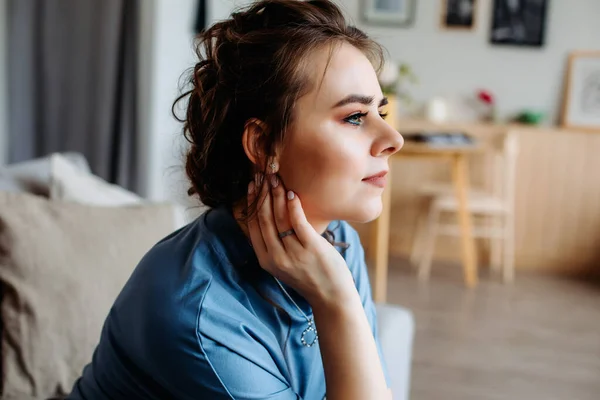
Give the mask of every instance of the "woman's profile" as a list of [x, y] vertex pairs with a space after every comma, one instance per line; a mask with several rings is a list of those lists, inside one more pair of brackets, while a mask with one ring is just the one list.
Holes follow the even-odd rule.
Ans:
[[111, 308], [93, 357], [74, 386], [70, 399], [217, 399], [391, 399], [376, 329], [376, 318], [360, 238], [346, 221], [368, 222], [380, 215], [389, 157], [403, 146], [402, 136], [384, 121], [385, 100], [375, 74], [382, 61], [382, 49], [362, 32], [347, 23], [337, 6], [329, 0], [300, 1], [267, 0], [257, 2], [207, 29], [198, 39], [198, 60], [190, 76], [191, 89], [176, 101], [185, 101], [184, 132], [190, 144], [185, 166], [191, 185], [190, 193], [211, 209], [196, 220], [157, 243], [141, 261]]

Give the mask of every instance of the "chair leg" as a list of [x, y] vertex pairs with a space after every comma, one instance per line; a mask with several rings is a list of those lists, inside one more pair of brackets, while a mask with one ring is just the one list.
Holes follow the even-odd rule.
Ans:
[[439, 210], [435, 208], [431, 208], [428, 215], [426, 228], [423, 241], [423, 250], [421, 255], [421, 259], [418, 270], [418, 278], [423, 281], [427, 281], [430, 276], [432, 259], [435, 246], [435, 242], [437, 234], [437, 226], [439, 215]]
[[420, 258], [422, 251], [422, 245], [424, 232], [425, 218], [419, 214], [415, 230], [409, 261], [412, 266], [416, 266]]
[[514, 235], [514, 215], [506, 215], [505, 218], [504, 230], [503, 263], [503, 279], [505, 283], [513, 283], [515, 274], [514, 267], [515, 238]]
[[[490, 249], [490, 256], [491, 270], [494, 272], [500, 272], [502, 265], [502, 257], [504, 238], [500, 238], [490, 235], [491, 248]], [[504, 217], [490, 216], [491, 224], [494, 230], [500, 230], [497, 228], [501, 228], [503, 223], [505, 224]]]
[[426, 226], [428, 206], [422, 206], [419, 211], [418, 217], [413, 240], [412, 247], [409, 260], [412, 266], [417, 266], [420, 259], [421, 259], [423, 250], [423, 243], [426, 233]]

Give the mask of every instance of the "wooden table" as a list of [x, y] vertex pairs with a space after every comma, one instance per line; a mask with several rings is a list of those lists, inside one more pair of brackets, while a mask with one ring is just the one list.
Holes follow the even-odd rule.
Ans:
[[[458, 215], [461, 232], [461, 252], [463, 264], [464, 280], [467, 287], [474, 287], [477, 283], [477, 258], [474, 240], [472, 233], [472, 220], [468, 205], [469, 178], [468, 169], [468, 155], [482, 150], [482, 145], [440, 146], [435, 146], [407, 141], [399, 152], [389, 162], [404, 158], [420, 158], [425, 159], [448, 160], [452, 162], [452, 179], [459, 206]], [[373, 297], [376, 302], [386, 302], [387, 286], [391, 206], [392, 178], [388, 176], [387, 185], [382, 197], [383, 207], [380, 217], [372, 223], [371, 250], [374, 260], [374, 280]]]

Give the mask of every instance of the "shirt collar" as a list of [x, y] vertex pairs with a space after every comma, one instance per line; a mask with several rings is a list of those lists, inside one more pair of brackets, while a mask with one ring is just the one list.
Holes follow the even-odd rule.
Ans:
[[257, 261], [255, 254], [249, 240], [244, 233], [234, 217], [232, 210], [225, 206], [219, 206], [208, 211], [205, 217], [205, 224], [210, 231], [216, 235], [221, 246], [223, 246], [230, 262], [235, 265], [242, 265], [248, 262]]

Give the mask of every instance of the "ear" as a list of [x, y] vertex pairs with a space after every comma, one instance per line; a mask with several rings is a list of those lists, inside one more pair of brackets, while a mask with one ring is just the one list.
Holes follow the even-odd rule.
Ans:
[[253, 118], [246, 121], [242, 138], [242, 142], [244, 150], [247, 156], [257, 169], [262, 170], [269, 161], [262, 145], [262, 138], [263, 140], [267, 128], [264, 122], [255, 118]]

